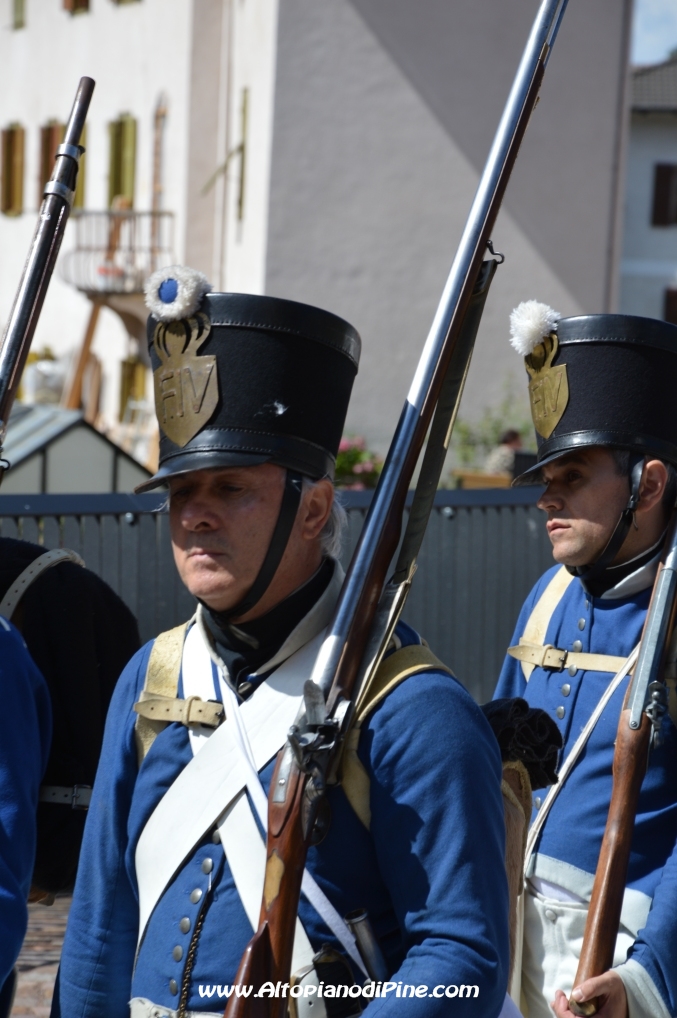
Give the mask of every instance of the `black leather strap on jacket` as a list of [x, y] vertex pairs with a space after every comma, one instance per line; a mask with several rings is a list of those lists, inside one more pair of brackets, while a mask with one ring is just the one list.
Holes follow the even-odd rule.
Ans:
[[640, 487], [645, 457], [642, 453], [632, 455], [630, 463], [630, 497], [608, 542], [597, 561], [588, 566], [578, 567], [567, 567], [570, 572], [579, 577], [586, 592], [591, 593], [588, 584], [597, 580], [608, 567], [613, 563], [625, 540], [633, 521], [634, 514], [640, 499]]
[[268, 588], [280, 564], [289, 540], [301, 499], [303, 479], [302, 475], [287, 469], [283, 495], [277, 520], [266, 555], [257, 576], [248, 592], [238, 604], [226, 612], [219, 612], [219, 618], [225, 621], [241, 617], [250, 611], [260, 600]]

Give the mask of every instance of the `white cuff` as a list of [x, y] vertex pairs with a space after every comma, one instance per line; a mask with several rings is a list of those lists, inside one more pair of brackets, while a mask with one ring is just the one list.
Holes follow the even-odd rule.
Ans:
[[645, 969], [636, 961], [630, 959], [613, 970], [621, 977], [625, 987], [628, 1005], [628, 1018], [671, 1018], [670, 1013], [653, 981]]

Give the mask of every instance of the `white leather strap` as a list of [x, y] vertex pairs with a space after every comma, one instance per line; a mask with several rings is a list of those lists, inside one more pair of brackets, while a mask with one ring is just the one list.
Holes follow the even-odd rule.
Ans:
[[27, 566], [10, 586], [0, 603], [0, 615], [11, 618], [21, 598], [30, 585], [46, 570], [64, 561], [71, 561], [84, 567], [85, 563], [77, 553], [69, 549], [54, 549], [39, 556]]
[[[207, 833], [246, 786], [249, 773], [234, 734], [232, 712], [226, 706], [226, 720], [217, 730], [202, 729], [212, 734], [207, 738], [189, 729], [192, 746], [195, 738], [202, 738], [203, 746], [177, 777], [153, 811], [137, 843], [135, 860], [139, 891], [140, 942], [153, 909], [170, 881], [201, 838]], [[297, 714], [301, 702], [303, 683], [311, 671], [313, 662], [322, 641], [322, 633], [280, 666], [239, 709], [246, 725], [257, 771], [263, 768], [276, 754], [285, 741], [287, 733]], [[186, 636], [183, 669], [192, 654], [198, 665], [201, 657], [204, 662], [201, 672], [211, 680], [211, 659], [195, 625]]]
[[[614, 675], [566, 758], [558, 773], [558, 783], [552, 785], [541, 806], [528, 834], [525, 852], [524, 872], [527, 873], [536, 842], [551, 808], [565, 781], [579, 758], [601, 715], [617, 688], [636, 664], [639, 648], [639, 643], [625, 661], [623, 667]], [[510, 989], [510, 996], [514, 1002], [521, 1001], [521, 985], [522, 955], [524, 932], [524, 916], [525, 890], [518, 899], [516, 937], [515, 935], [516, 950]]]
[[[268, 800], [253, 763], [254, 757], [249, 741], [248, 733], [235, 695], [222, 673], [220, 678], [223, 701], [234, 720], [242, 755], [249, 772], [247, 788], [263, 830], [267, 832], [268, 810]], [[307, 869], [303, 870], [302, 891], [312, 906], [336, 937], [356, 965], [368, 976], [357, 947], [354, 935]], [[229, 863], [234, 853], [238, 851], [234, 843], [240, 836], [233, 823], [220, 828], [222, 841]], [[264, 848], [262, 859], [263, 864], [257, 872], [256, 887], [258, 894], [256, 901], [255, 920], [252, 924], [254, 930], [258, 929], [258, 922], [263, 889], [266, 857]], [[252, 825], [249, 829], [263, 845], [252, 817]], [[248, 798], [243, 797], [243, 801], [251, 817]], [[302, 966], [293, 963], [292, 972]], [[234, 873], [235, 885], [240, 889]], [[199, 616], [197, 628], [202, 624]], [[231, 829], [235, 837], [229, 837]]]
[[525, 856], [525, 872], [526, 872], [536, 841], [551, 808], [565, 781], [579, 757], [595, 727], [598, 720], [613, 694], [634, 666], [637, 660], [639, 649], [639, 643], [626, 660], [623, 666], [614, 676], [600, 699], [566, 758], [558, 773], [558, 783], [551, 786], [530, 829], [527, 841]]

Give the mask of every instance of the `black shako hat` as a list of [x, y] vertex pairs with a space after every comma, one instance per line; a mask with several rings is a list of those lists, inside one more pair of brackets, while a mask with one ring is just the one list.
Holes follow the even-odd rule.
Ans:
[[677, 414], [674, 409], [677, 390], [677, 327], [667, 322], [635, 316], [609, 314], [587, 315], [562, 319], [547, 306], [530, 300], [516, 308], [511, 317], [512, 344], [525, 356], [532, 416], [536, 432], [538, 449], [536, 465], [515, 479], [516, 485], [540, 482], [540, 467], [579, 447], [601, 446], [623, 449], [677, 464]]
[[170, 477], [193, 470], [271, 462], [311, 478], [332, 477], [362, 344], [356, 330], [340, 317], [311, 306], [273, 297], [232, 293], [211, 293], [205, 276], [186, 267], [172, 266], [155, 273], [146, 284], [146, 302], [152, 313], [148, 320], [148, 340], [154, 379], [155, 404], [160, 430], [159, 471], [134, 490], [142, 493], [165, 483]]

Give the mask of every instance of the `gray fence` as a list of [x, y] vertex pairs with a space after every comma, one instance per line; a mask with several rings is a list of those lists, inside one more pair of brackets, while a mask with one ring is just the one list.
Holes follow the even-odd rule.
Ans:
[[[450, 666], [480, 702], [490, 698], [521, 604], [536, 579], [553, 562], [541, 512], [535, 508], [535, 489], [499, 490], [438, 491], [404, 619], [424, 635], [434, 652]], [[155, 495], [45, 495], [37, 496], [0, 496], [0, 535], [30, 540], [47, 548], [70, 547], [119, 594], [137, 616], [143, 641], [191, 616], [195, 603], [179, 580], [172, 558], [167, 514], [159, 510], [165, 498]], [[341, 492], [341, 498], [348, 511], [349, 529], [343, 559], [347, 565], [361, 529], [371, 496], [368, 492]]]

